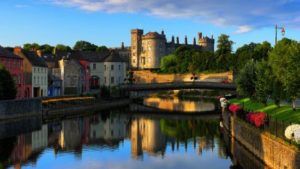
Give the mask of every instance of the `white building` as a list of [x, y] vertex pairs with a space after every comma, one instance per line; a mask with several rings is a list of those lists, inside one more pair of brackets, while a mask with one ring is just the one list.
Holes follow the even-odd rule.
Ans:
[[104, 81], [102, 84], [105, 86], [117, 86], [123, 83], [125, 78], [126, 78], [126, 62], [123, 60], [121, 58], [117, 52], [113, 51], [112, 51], [109, 56], [104, 59], [103, 62], [103, 71], [104, 73], [100, 75], [100, 78], [105, 80]]

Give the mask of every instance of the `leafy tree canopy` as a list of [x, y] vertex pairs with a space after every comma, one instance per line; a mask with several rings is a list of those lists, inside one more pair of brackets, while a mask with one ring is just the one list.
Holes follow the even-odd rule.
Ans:
[[85, 41], [77, 41], [74, 47], [73, 48], [74, 50], [83, 51], [96, 51], [97, 47], [97, 46], [89, 42]]

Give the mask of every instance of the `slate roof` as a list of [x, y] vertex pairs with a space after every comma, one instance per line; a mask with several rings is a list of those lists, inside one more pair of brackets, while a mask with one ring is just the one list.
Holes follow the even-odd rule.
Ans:
[[120, 57], [119, 53], [113, 50], [114, 51], [111, 51], [110, 55], [106, 57], [103, 61], [104, 62], [126, 62]]
[[29, 61], [33, 66], [42, 67], [48, 67], [44, 59], [40, 57], [35, 53], [37, 52], [31, 51], [26, 51], [24, 50], [22, 51], [24, 55]]
[[22, 59], [22, 58], [16, 55], [12, 52], [8, 50], [7, 49], [2, 47], [1, 45], [0, 47], [0, 57], [13, 58], [18, 59]]
[[110, 54], [109, 50], [108, 52], [104, 52], [88, 51], [73, 51], [70, 56], [70, 58], [80, 60], [88, 60], [90, 62], [101, 62]]

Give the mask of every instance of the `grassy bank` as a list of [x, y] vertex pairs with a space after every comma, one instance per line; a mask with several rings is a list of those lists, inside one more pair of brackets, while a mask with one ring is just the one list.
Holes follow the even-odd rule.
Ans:
[[298, 109], [295, 111], [293, 111], [291, 105], [282, 105], [279, 107], [277, 107], [274, 103], [270, 102], [266, 105], [253, 101], [248, 98], [243, 98], [245, 99], [232, 99], [231, 98], [230, 103], [238, 104], [244, 107], [245, 110], [250, 111], [255, 111], [264, 112], [268, 114], [274, 118], [276, 118], [279, 120], [287, 121], [292, 122], [300, 123], [300, 109]]

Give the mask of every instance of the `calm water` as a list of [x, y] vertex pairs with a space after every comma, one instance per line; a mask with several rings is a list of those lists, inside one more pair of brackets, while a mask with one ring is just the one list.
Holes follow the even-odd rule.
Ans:
[[73, 169], [158, 169], [188, 169], [192, 168], [215, 169], [224, 169], [233, 168], [237, 163], [234, 156], [230, 155], [231, 144], [229, 137], [225, 137], [219, 127], [218, 115], [214, 116], [169, 115], [149, 114], [145, 115], [138, 112], [129, 111], [129, 108], [121, 108], [113, 111], [103, 112], [91, 116], [45, 122], [40, 119], [28, 120], [24, 120], [7, 124], [1, 124], [0, 159], [0, 168], [26, 168]]

